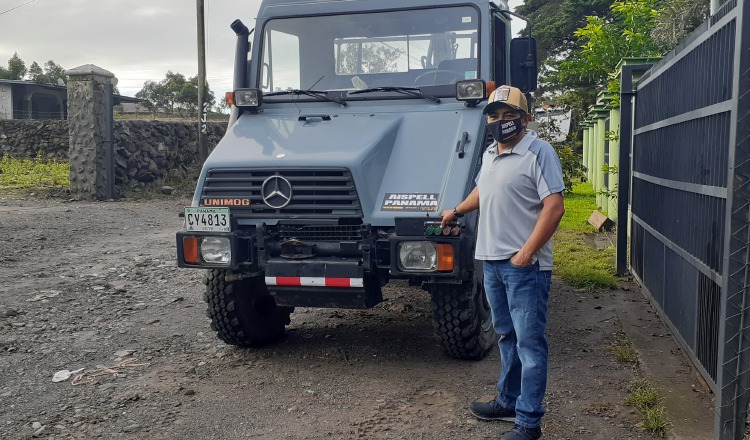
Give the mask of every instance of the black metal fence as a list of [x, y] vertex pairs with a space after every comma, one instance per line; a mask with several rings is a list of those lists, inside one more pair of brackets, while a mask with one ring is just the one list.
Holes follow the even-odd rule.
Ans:
[[632, 154], [630, 267], [716, 395], [716, 439], [742, 439], [745, 433], [750, 391], [750, 9], [749, 0], [733, 0], [728, 2], [691, 37], [639, 80], [636, 91]]

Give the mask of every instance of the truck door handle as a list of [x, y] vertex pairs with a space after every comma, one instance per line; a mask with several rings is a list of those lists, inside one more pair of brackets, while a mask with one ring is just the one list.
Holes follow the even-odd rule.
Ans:
[[469, 136], [468, 132], [463, 132], [461, 139], [457, 142], [456, 149], [455, 151], [459, 153], [458, 154], [459, 159], [462, 159], [465, 155], [465, 146], [469, 141]]
[[298, 121], [307, 121], [309, 117], [309, 119], [319, 119], [323, 121], [330, 121], [332, 116], [328, 115], [303, 115], [298, 117]]

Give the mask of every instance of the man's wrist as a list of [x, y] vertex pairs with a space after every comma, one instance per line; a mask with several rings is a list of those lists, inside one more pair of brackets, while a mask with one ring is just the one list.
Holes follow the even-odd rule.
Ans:
[[465, 215], [457, 210], [457, 206], [453, 208], [452, 214], [457, 218], [461, 218]]

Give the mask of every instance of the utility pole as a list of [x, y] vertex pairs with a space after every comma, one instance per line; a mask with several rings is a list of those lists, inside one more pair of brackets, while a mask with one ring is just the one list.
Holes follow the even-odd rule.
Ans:
[[207, 119], [206, 86], [205, 40], [204, 7], [204, 0], [197, 0], [197, 27], [198, 49], [198, 98], [199, 120], [199, 133], [198, 135], [199, 143], [198, 147], [200, 159], [202, 164], [208, 157], [207, 137]]

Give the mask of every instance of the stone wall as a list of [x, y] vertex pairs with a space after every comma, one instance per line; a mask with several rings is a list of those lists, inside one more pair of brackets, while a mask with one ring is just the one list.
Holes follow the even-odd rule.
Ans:
[[[197, 123], [146, 121], [114, 121], [116, 188], [125, 187], [130, 188], [143, 187], [154, 182], [159, 183], [166, 177], [178, 175], [183, 171], [199, 164], [198, 139], [198, 127]], [[226, 131], [226, 123], [209, 123], [207, 143], [210, 151], [214, 148]]]
[[[166, 177], [174, 175], [198, 164], [198, 125], [194, 122], [182, 122], [135, 120], [121, 120], [114, 123], [116, 189], [121, 193], [124, 190], [146, 186], [153, 183], [159, 184]], [[59, 120], [0, 120], [0, 156], [5, 155], [18, 158], [32, 158], [40, 154], [44, 157], [68, 162], [69, 146], [68, 122]], [[208, 147], [212, 150], [226, 131], [226, 123], [208, 123]]]
[[0, 156], [8, 156], [18, 158], [33, 158], [40, 154], [44, 157], [64, 161], [68, 160], [69, 145], [68, 122], [63, 120], [0, 120]]

